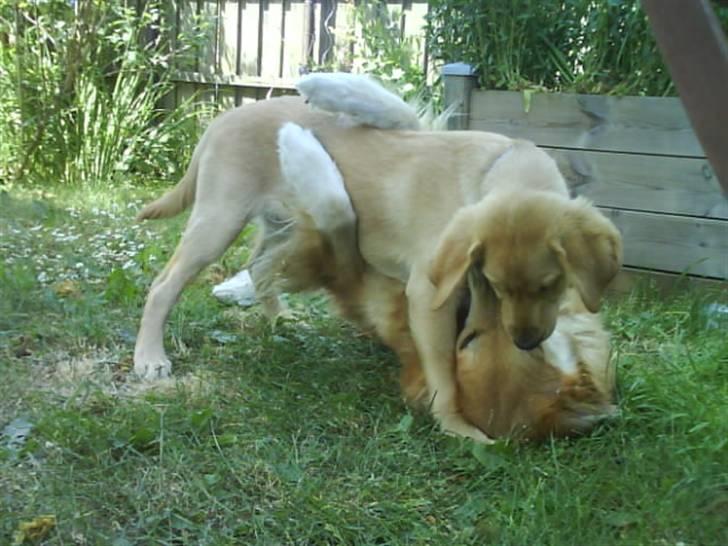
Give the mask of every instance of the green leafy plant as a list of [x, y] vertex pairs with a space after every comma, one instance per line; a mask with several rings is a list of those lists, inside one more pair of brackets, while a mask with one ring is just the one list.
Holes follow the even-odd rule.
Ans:
[[168, 3], [155, 0], [148, 2], [139, 10], [111, 1], [70, 3], [59, 0], [24, 2], [0, 7], [0, 74], [0, 117], [2, 121], [0, 153], [4, 167], [0, 174], [3, 182], [108, 184], [131, 178], [149, 180], [169, 177], [177, 169], [179, 152], [197, 130], [196, 113], [188, 102], [170, 112], [164, 112], [161, 105], [174, 88], [171, 79], [175, 63], [183, 62], [202, 35], [174, 34], [172, 19], [165, 9]]
[[386, 2], [376, 0], [362, 3], [354, 10], [357, 25], [362, 29], [358, 46], [357, 61], [363, 72], [377, 76], [382, 81], [395, 89], [407, 99], [425, 93], [427, 86], [427, 77], [420, 58], [420, 38], [416, 36], [404, 36], [399, 21], [399, 12], [389, 12]]
[[[645, 15], [638, 0], [526, 0], [475, 2], [464, 0], [431, 0], [427, 21], [428, 46], [432, 57], [443, 62], [461, 61], [471, 64], [478, 70], [481, 86], [492, 89], [521, 90], [531, 88], [585, 93], [658, 96], [675, 94], [674, 86], [663, 62]], [[717, 13], [725, 27], [728, 23], [728, 8], [718, 8]]]

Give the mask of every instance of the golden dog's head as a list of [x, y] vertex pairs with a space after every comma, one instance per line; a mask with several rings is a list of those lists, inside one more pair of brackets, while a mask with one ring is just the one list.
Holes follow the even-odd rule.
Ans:
[[499, 192], [474, 205], [462, 208], [449, 224], [439, 242], [430, 270], [430, 279], [436, 289], [432, 307], [439, 308], [463, 282], [469, 267], [476, 267], [489, 282], [501, 303], [501, 319], [504, 327], [516, 346], [524, 350], [534, 349], [550, 336], [555, 328], [560, 302], [568, 285], [574, 286], [579, 292], [586, 307], [593, 312], [598, 311], [603, 291], [618, 271], [622, 260], [621, 238], [615, 226], [586, 200], [581, 198], [571, 200], [552, 193], [534, 192], [525, 196], [521, 193]]

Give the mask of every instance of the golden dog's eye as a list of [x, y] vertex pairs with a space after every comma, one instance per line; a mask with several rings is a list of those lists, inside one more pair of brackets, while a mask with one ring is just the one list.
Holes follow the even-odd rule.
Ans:
[[491, 282], [491, 287], [499, 299], [502, 299], [503, 291], [503, 289], [501, 285], [495, 284]]
[[476, 339], [480, 334], [480, 332], [476, 331], [474, 331], [464, 337], [457, 349], [461, 351], [468, 347], [472, 341]]
[[557, 286], [559, 279], [558, 277], [554, 278], [550, 278], [544, 281], [541, 286], [539, 290], [542, 293], [546, 293], [552, 290]]

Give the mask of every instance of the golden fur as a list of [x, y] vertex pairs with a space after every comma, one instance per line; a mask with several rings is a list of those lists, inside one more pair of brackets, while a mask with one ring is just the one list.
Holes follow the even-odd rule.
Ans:
[[[610, 361], [609, 339], [598, 316], [586, 310], [576, 289], [569, 289], [559, 307], [556, 330], [568, 345], [567, 349], [574, 357], [574, 370], [564, 371], [554, 360], [547, 347], [525, 352], [514, 346], [500, 319], [502, 304], [477, 269], [471, 268], [468, 275], [468, 289], [471, 301], [464, 324], [459, 334], [456, 353], [457, 403], [462, 414], [490, 437], [516, 437], [520, 439], [540, 439], [586, 432], [602, 419], [614, 413], [614, 373]], [[417, 349], [410, 333], [404, 283], [335, 258], [336, 243], [313, 227], [312, 222], [304, 215], [299, 218], [288, 241], [276, 249], [276, 262], [281, 266], [272, 270], [277, 290], [296, 291], [326, 289], [333, 298], [341, 313], [366, 332], [377, 336], [397, 354], [401, 365], [401, 387], [404, 398], [411, 404], [427, 407], [430, 400]]]
[[[218, 117], [205, 132], [194, 153], [188, 171], [175, 189], [143, 209], [139, 218], [169, 217], [195, 202], [187, 227], [175, 254], [151, 286], [135, 347], [135, 373], [149, 379], [167, 375], [172, 367], [162, 346], [165, 319], [186, 284], [204, 267], [219, 257], [253, 217], [274, 218], [276, 203], [287, 203], [276, 144], [279, 129], [289, 121], [312, 130], [337, 164], [356, 213], [357, 225], [343, 226], [337, 235], [336, 249], [358, 249], [359, 261], [376, 274], [389, 277], [404, 285], [409, 326], [429, 392], [433, 394], [430, 409], [444, 431], [486, 442], [488, 438], [464, 418], [457, 402], [457, 381], [454, 374], [456, 338], [454, 328], [458, 299], [455, 295], [464, 285], [465, 273], [472, 264], [478, 267], [499, 292], [506, 333], [521, 347], [534, 347], [555, 328], [558, 307], [568, 286], [576, 287], [590, 311], [597, 308], [602, 289], [621, 264], [621, 248], [618, 231], [591, 205], [569, 200], [567, 187], [553, 160], [532, 144], [489, 133], [472, 131], [450, 132], [400, 131], [344, 126], [329, 114], [311, 111], [301, 98], [279, 98], [237, 108]], [[535, 248], [541, 253], [538, 266], [529, 259], [518, 262], [506, 259], [521, 231], [513, 228], [501, 238], [491, 238], [487, 220], [499, 201], [511, 203], [508, 193], [516, 203], [526, 199], [532, 204], [513, 213], [516, 222], [526, 221], [534, 211], [551, 211], [554, 227], [539, 244], [516, 243], [526, 253]], [[250, 270], [256, 286], [266, 281], [271, 260], [262, 260]], [[272, 314], [278, 309], [277, 296], [270, 291], [263, 303]], [[502, 258], [492, 258], [503, 248]], [[568, 221], [559, 221], [564, 210]]]

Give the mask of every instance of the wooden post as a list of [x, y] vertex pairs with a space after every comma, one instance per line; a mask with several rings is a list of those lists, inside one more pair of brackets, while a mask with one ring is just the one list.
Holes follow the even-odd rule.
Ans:
[[443, 66], [442, 70], [442, 74], [444, 85], [444, 104], [447, 111], [452, 111], [448, 119], [448, 130], [464, 130], [468, 128], [469, 122], [470, 100], [471, 92], [476, 85], [477, 79], [473, 69], [470, 65], [463, 63], [451, 63]]
[[728, 44], [719, 22], [707, 0], [641, 0], [663, 56], [668, 67], [697, 136], [727, 197], [728, 195], [728, 102]]
[[304, 10], [303, 33], [304, 45], [304, 65], [299, 68], [299, 72], [303, 74], [307, 73], [315, 61], [313, 58], [315, 38], [315, 13], [313, 0], [304, 0]]
[[325, 64], [334, 58], [333, 53], [335, 35], [329, 30], [336, 27], [337, 4], [337, 0], [320, 0], [319, 35], [319, 41], [318, 64]]

